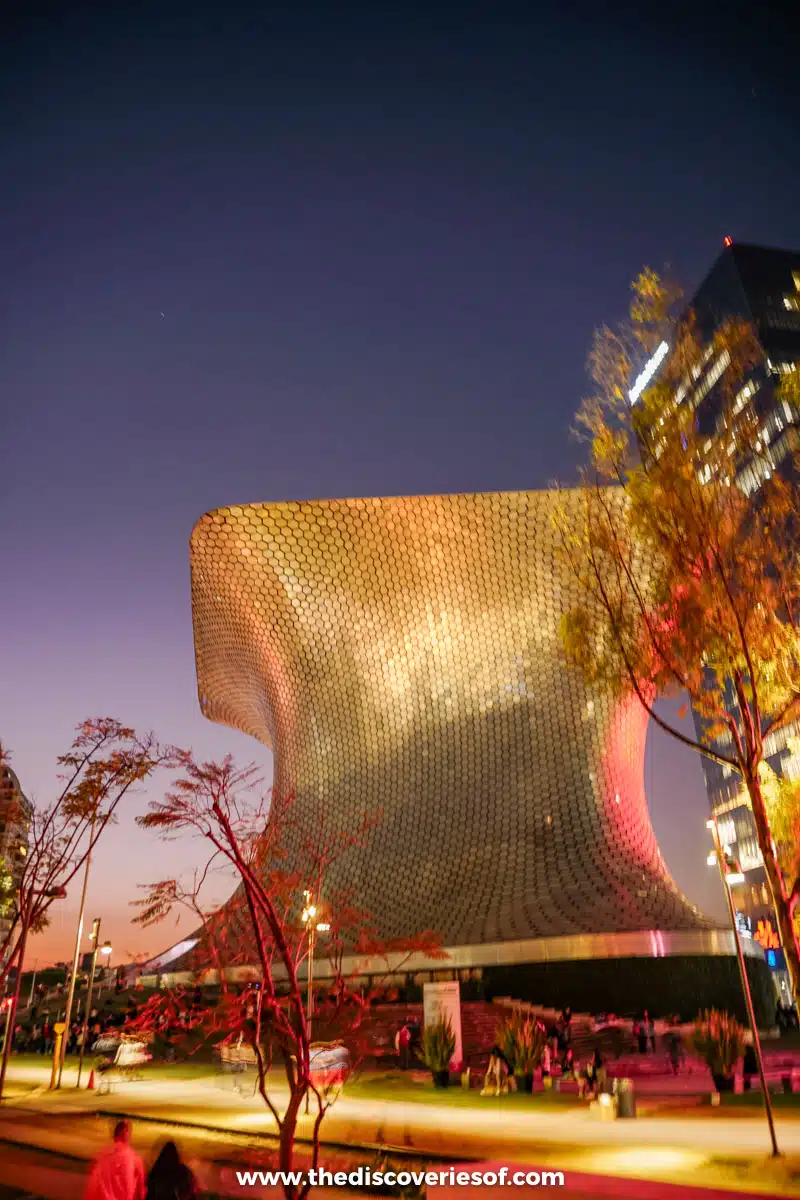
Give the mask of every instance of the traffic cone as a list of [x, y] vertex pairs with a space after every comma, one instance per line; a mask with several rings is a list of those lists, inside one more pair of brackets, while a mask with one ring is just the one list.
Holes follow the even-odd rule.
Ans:
[[89, 1078], [87, 1086], [87, 1090], [94, 1090], [95, 1086], [94, 1077], [95, 1073], [93, 1068], [90, 1072]]

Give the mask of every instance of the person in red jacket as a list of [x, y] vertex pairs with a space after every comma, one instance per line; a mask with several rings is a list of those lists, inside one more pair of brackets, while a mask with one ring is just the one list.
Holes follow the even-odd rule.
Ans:
[[399, 1030], [396, 1043], [399, 1057], [399, 1064], [401, 1069], [408, 1069], [411, 1064], [411, 1055], [410, 1051], [411, 1043], [411, 1033], [406, 1022]]
[[101, 1152], [94, 1164], [87, 1186], [86, 1200], [145, 1200], [146, 1187], [144, 1166], [141, 1158], [130, 1145], [130, 1122], [121, 1119], [114, 1128], [112, 1145]]

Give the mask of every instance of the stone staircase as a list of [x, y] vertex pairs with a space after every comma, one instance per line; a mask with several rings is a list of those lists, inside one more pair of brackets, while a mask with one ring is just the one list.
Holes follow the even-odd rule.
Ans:
[[[401, 1023], [408, 1019], [416, 1019], [423, 1025], [423, 1005], [418, 1003], [398, 1004], [373, 1006], [360, 1022], [357, 1039], [364, 1061], [376, 1065], [396, 1061], [395, 1038]], [[478, 1002], [466, 1002], [461, 1005], [462, 1041], [465, 1063], [474, 1072], [485, 1069], [491, 1047], [495, 1042], [498, 1025], [506, 1014], [494, 1004]], [[320, 1041], [336, 1035], [326, 1028], [324, 1020], [318, 1019], [314, 1033]]]
[[[596, 1048], [602, 1054], [610, 1076], [647, 1080], [672, 1075], [664, 1036], [673, 1029], [682, 1035], [686, 1049], [680, 1072], [681, 1076], [707, 1076], [705, 1064], [688, 1050], [692, 1026], [674, 1027], [656, 1021], [656, 1053], [639, 1055], [630, 1020], [622, 1020], [615, 1025], [595, 1028], [592, 1018], [585, 1014], [572, 1014], [572, 1045], [575, 1061], [584, 1066]], [[498, 1026], [515, 1009], [535, 1015], [543, 1020], [548, 1029], [555, 1025], [559, 1015], [558, 1011], [504, 997], [491, 1002], [463, 1002], [461, 1008], [464, 1061], [476, 1081], [486, 1069], [490, 1049], [496, 1041]], [[423, 1005], [419, 1003], [392, 1003], [374, 1006], [363, 1017], [358, 1032], [359, 1056], [364, 1065], [378, 1067], [396, 1064], [395, 1037], [402, 1022], [413, 1018], [423, 1024]], [[800, 1065], [800, 1052], [782, 1049], [780, 1041], [765, 1040], [763, 1046], [768, 1071], [775, 1074]], [[320, 1041], [337, 1034], [324, 1028], [324, 1020], [315, 1025], [315, 1035]]]
[[495, 1004], [474, 1002], [462, 1004], [462, 1040], [465, 1064], [473, 1072], [485, 1070], [488, 1063], [489, 1053], [496, 1040], [498, 1027], [505, 1014]]

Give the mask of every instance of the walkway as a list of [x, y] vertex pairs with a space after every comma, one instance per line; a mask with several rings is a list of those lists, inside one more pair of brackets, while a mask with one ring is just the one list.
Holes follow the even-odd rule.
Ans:
[[[441, 1103], [366, 1098], [345, 1093], [328, 1114], [323, 1127], [325, 1141], [332, 1145], [388, 1146], [447, 1159], [499, 1160], [535, 1163], [541, 1167], [578, 1170], [604, 1175], [711, 1184], [717, 1181], [720, 1160], [740, 1160], [743, 1169], [734, 1175], [740, 1187], [764, 1188], [769, 1141], [763, 1115], [663, 1116], [624, 1121], [598, 1121], [585, 1107], [536, 1107], [526, 1112], [502, 1098], [462, 1105], [454, 1097]], [[207, 1080], [147, 1080], [119, 1083], [109, 1095], [71, 1088], [56, 1092], [39, 1091], [13, 1099], [6, 1119], [21, 1132], [27, 1121], [38, 1130], [19, 1139], [43, 1149], [60, 1150], [58, 1134], [36, 1118], [47, 1113], [54, 1117], [104, 1112], [222, 1132], [245, 1137], [273, 1133], [274, 1125], [259, 1097], [237, 1095], [227, 1080], [224, 1087]], [[800, 1121], [778, 1116], [778, 1136], [783, 1153], [800, 1157]], [[11, 1066], [11, 1082], [36, 1073], [30, 1068], [18, 1072]], [[767, 1194], [800, 1195], [800, 1187], [779, 1192], [767, 1186]], [[302, 1118], [300, 1135], [309, 1134], [311, 1118]]]

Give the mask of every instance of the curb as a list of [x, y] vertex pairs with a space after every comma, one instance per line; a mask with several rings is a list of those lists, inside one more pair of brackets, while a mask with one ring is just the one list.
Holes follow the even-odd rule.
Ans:
[[[59, 1118], [90, 1117], [97, 1119], [121, 1120], [126, 1119], [132, 1123], [176, 1128], [187, 1131], [216, 1135], [220, 1137], [231, 1136], [268, 1142], [278, 1142], [278, 1134], [234, 1130], [212, 1125], [164, 1118], [112, 1109], [88, 1109], [75, 1112], [57, 1114]], [[433, 1162], [451, 1162], [453, 1155], [433, 1150], [419, 1150], [411, 1146], [399, 1146], [383, 1141], [346, 1142], [326, 1139], [320, 1141], [320, 1147], [346, 1151], [384, 1152], [407, 1158], [427, 1159]], [[81, 1162], [91, 1161], [86, 1158], [67, 1151], [56, 1150], [0, 1133], [0, 1143], [29, 1148]], [[14, 1112], [47, 1119], [51, 1114], [35, 1109], [15, 1108]], [[313, 1145], [313, 1139], [296, 1134], [295, 1141], [303, 1145]], [[484, 1161], [482, 1156], [467, 1159], [472, 1162]], [[208, 1160], [218, 1165], [226, 1161], [212, 1158]], [[11, 1110], [13, 1106], [6, 1106], [5, 1111]]]
[[0, 1135], [0, 1145], [6, 1145], [30, 1150], [35, 1152], [53, 1156], [55, 1158], [66, 1159], [72, 1162], [85, 1164], [91, 1160], [67, 1151], [55, 1150], [50, 1147], [41, 1146], [22, 1140]]
[[[118, 1120], [123, 1118], [135, 1123], [147, 1123], [215, 1134], [220, 1136], [231, 1135], [268, 1141], [278, 1141], [278, 1135], [274, 1133], [245, 1132], [237, 1130], [225, 1129], [215, 1126], [191, 1122], [172, 1120], [106, 1109], [90, 1114], [97, 1117], [106, 1116]], [[397, 1146], [381, 1141], [342, 1142], [328, 1139], [320, 1139], [320, 1147], [329, 1147], [336, 1150], [361, 1150], [379, 1153], [383, 1151], [400, 1156], [428, 1159], [432, 1161], [451, 1161], [452, 1154], [446, 1155], [440, 1151], [419, 1150], [408, 1146]], [[313, 1145], [313, 1139], [295, 1133], [295, 1142], [305, 1145]], [[469, 1161], [480, 1162], [482, 1158], [469, 1158]]]

